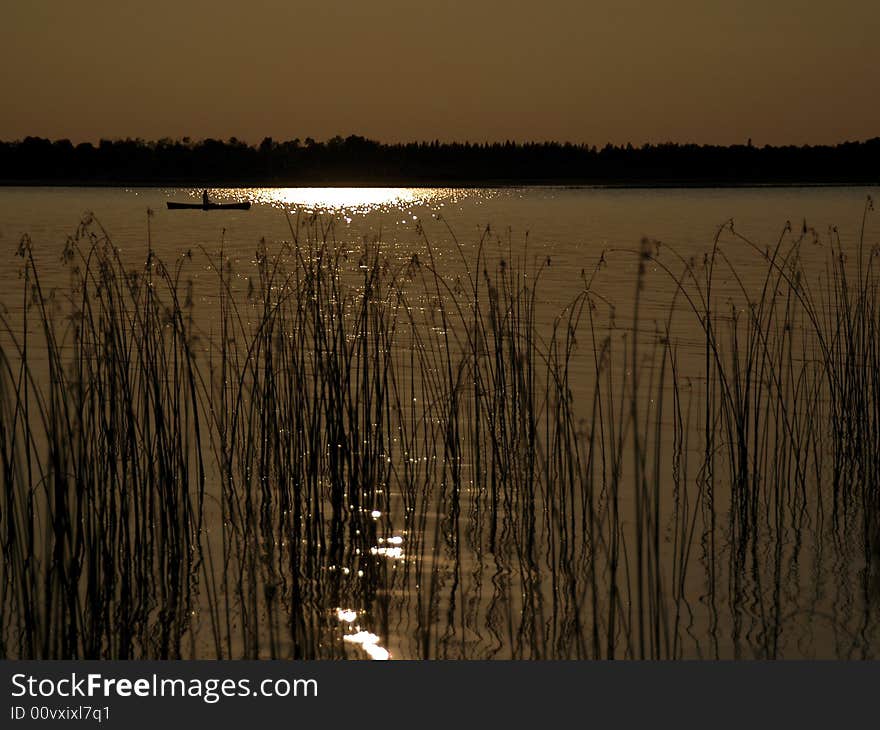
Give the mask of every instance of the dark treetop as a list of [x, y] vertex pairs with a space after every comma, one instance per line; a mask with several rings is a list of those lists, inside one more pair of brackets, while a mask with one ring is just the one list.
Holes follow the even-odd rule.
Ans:
[[0, 142], [0, 182], [10, 184], [154, 184], [297, 185], [346, 184], [526, 184], [695, 185], [792, 184], [872, 184], [880, 181], [880, 138], [831, 146], [778, 147], [745, 145], [715, 146], [673, 143], [600, 147], [551, 142], [533, 143], [449, 143], [431, 142], [384, 144], [357, 136], [318, 142], [311, 139], [277, 142], [268, 137], [255, 147], [236, 140], [162, 140], [151, 142], [138, 139], [103, 140], [97, 145], [29, 137], [21, 141]]

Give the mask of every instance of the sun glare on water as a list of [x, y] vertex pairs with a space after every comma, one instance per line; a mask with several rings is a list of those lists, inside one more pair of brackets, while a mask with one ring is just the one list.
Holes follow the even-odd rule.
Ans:
[[399, 208], [414, 204], [429, 204], [437, 199], [441, 191], [428, 188], [409, 188], [306, 187], [302, 188], [258, 188], [237, 191], [257, 204], [266, 205], [286, 210], [303, 209], [310, 211], [340, 213], [365, 213], [386, 208]]

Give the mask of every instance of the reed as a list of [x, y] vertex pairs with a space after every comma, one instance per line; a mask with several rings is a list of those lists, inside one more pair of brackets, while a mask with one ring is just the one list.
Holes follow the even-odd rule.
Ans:
[[[147, 256], [133, 269], [94, 219], [85, 220], [63, 249], [71, 284], [63, 291], [45, 291], [32, 244], [21, 240], [21, 305], [0, 318], [0, 580], [0, 654], [6, 658], [347, 657], [354, 624], [391, 642], [392, 655], [426, 658], [623, 658], [876, 656], [880, 439], [880, 372], [877, 249], [865, 241], [865, 221], [856, 251], [847, 250], [837, 234], [787, 226], [772, 249], [752, 243], [727, 222], [700, 263], [652, 240], [632, 250], [606, 250], [565, 305], [553, 311], [544, 301], [552, 260], [488, 227], [474, 246], [462, 245], [448, 228], [445, 258], [420, 226], [410, 260], [389, 259], [378, 237], [354, 252], [336, 240], [334, 222], [316, 215], [290, 218], [290, 240], [270, 246], [263, 240], [243, 270], [223, 244], [160, 262], [147, 233]], [[632, 295], [622, 307], [601, 289], [610, 266], [632, 267]], [[663, 321], [647, 321], [645, 297], [669, 295]], [[761, 278], [742, 276], [738, 258], [760, 262]], [[343, 608], [356, 612], [352, 625], [339, 619]]]

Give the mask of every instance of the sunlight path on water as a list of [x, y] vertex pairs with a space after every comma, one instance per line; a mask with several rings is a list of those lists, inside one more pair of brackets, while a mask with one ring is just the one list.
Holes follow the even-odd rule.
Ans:
[[355, 610], [338, 608], [336, 618], [353, 632], [343, 635], [343, 642], [358, 645], [372, 660], [387, 660], [391, 658], [390, 652], [379, 644], [380, 640], [379, 636], [363, 629], [356, 623], [358, 614]]
[[[371, 660], [388, 660], [392, 658], [390, 652], [384, 647], [380, 645], [381, 638], [375, 634], [362, 628], [358, 620], [359, 612], [349, 608], [336, 608], [336, 617], [346, 632], [343, 636], [343, 642], [347, 644], [354, 644], [364, 651]], [[380, 546], [371, 547], [370, 553], [374, 556], [381, 556], [393, 561], [398, 560], [405, 560], [403, 549], [404, 538], [398, 534], [387, 538], [379, 537], [378, 542]]]
[[428, 205], [450, 195], [450, 191], [431, 188], [395, 188], [316, 187], [312, 188], [257, 188], [235, 191], [246, 196], [255, 203], [287, 210], [298, 208], [319, 212], [348, 213], [366, 213], [388, 208], [403, 208], [410, 205]]

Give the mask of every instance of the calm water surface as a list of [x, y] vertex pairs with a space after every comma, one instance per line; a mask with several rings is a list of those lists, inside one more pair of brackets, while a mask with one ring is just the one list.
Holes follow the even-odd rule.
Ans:
[[[149, 241], [159, 258], [171, 261], [187, 250], [216, 252], [221, 246], [237, 263], [249, 264], [262, 240], [270, 253], [291, 236], [290, 224], [318, 213], [325, 227], [333, 222], [331, 237], [352, 251], [360, 251], [364, 240], [380, 240], [384, 255], [403, 262], [425, 251], [425, 240], [432, 242], [441, 267], [460, 274], [462, 262], [456, 246], [461, 245], [466, 260], [475, 260], [477, 244], [483, 237], [489, 261], [516, 255], [534, 264], [550, 256], [551, 265], [542, 278], [551, 283], [541, 292], [550, 305], [568, 302], [570, 294], [582, 288], [581, 270], [591, 271], [605, 251], [609, 267], [594, 284], [598, 292], [611, 293], [619, 306], [628, 300], [636, 268], [633, 258], [620, 250], [637, 250], [643, 238], [658, 240], [684, 258], [701, 257], [709, 250], [720, 227], [732, 219], [736, 230], [762, 249], [776, 245], [788, 222], [796, 232], [807, 224], [826, 242], [831, 235], [839, 236], [845, 248], [856, 246], [869, 188], [617, 189], [544, 187], [491, 189], [369, 188], [292, 188], [232, 189], [211, 191], [216, 202], [252, 200], [251, 211], [167, 211], [165, 203], [170, 200], [201, 202], [200, 189], [52, 188], [0, 188], [0, 244], [9, 256], [0, 279], [5, 285], [18, 275], [13, 255], [23, 234], [30, 235], [43, 270], [43, 286], [66, 285], [67, 278], [56, 255], [87, 212], [92, 214], [133, 265], [145, 256]], [[764, 274], [763, 262], [744, 254], [741, 243], [726, 246], [744, 280]], [[868, 218], [866, 239], [876, 241], [877, 218]], [[655, 301], [663, 313], [669, 304], [665, 289]]]
[[[699, 407], [679, 406], [693, 443], [679, 443], [672, 408], [660, 409], [654, 399], [687, 399], [687, 393], [664, 386], [637, 392], [646, 434], [651, 432], [659, 470], [647, 487], [648, 468], [625, 457], [612, 472], [646, 483], [613, 498], [620, 510], [597, 521], [586, 512], [608, 510], [608, 486], [587, 497], [539, 484], [528, 507], [516, 486], [501, 508], [485, 493], [474, 456], [461, 456], [464, 491], [452, 509], [442, 488], [418, 507], [392, 484], [365, 517], [376, 524], [370, 545], [341, 551], [318, 569], [334, 576], [333, 600], [307, 601], [284, 609], [328, 628], [315, 653], [377, 658], [606, 656], [614, 644], [616, 656], [731, 657], [877, 655], [877, 622], [868, 578], [875, 568], [856, 542], [841, 544], [838, 526], [824, 523], [823, 473], [817, 477], [817, 496], [787, 495], [771, 520], [773, 496], [760, 497], [766, 526], [754, 528], [754, 545], [738, 538], [741, 523], [725, 516], [737, 503], [731, 495], [710, 504], [722, 527], [707, 515]], [[462, 283], [510, 268], [526, 280], [540, 275], [535, 316], [539, 336], [549, 341], [559, 314], [588, 288], [596, 297], [596, 325], [621, 367], [607, 380], [608, 397], [630, 388], [631, 344], [675, 340], [680, 383], [699, 382], [705, 351], [700, 328], [678, 287], [689, 264], [697, 272], [726, 222], [720, 240], [725, 264], [719, 265], [713, 307], [745, 313], [750, 293], [766, 282], [767, 262], [761, 253], [805, 234], [798, 260], [821, 292], [833, 246], [856, 257], [860, 240], [880, 242], [880, 221], [864, 214], [870, 189], [812, 187], [681, 190], [566, 188], [441, 189], [260, 188], [211, 191], [216, 202], [252, 200], [251, 211], [167, 211], [165, 201], [200, 201], [201, 191], [192, 189], [0, 188], [0, 301], [10, 313], [21, 312], [20, 261], [15, 254], [23, 234], [31, 239], [45, 289], [65, 289], [69, 276], [59, 254], [85, 215], [92, 215], [134, 268], [151, 249], [167, 264], [191, 250], [196, 307], [209, 312], [216, 302], [217, 275], [208, 258], [223, 247], [243, 293], [262, 247], [271, 254], [290, 243], [295, 233], [333, 241], [355, 263], [366, 242], [377, 243], [381, 256], [401, 266], [435, 257], [437, 274], [448, 282], [451, 298]], [[597, 340], [582, 339], [572, 370], [572, 402], [594, 404]], [[194, 624], [191, 655], [210, 656], [214, 645], [205, 619]], [[601, 440], [628, 453], [639, 453], [620, 415], [621, 435], [603, 434]], [[273, 655], [286, 653], [271, 611], [261, 603]], [[598, 432], [592, 405], [579, 415], [583, 434]], [[534, 447], [544, 457], [555, 449], [549, 436]], [[643, 501], [653, 489], [659, 494], [655, 511]], [[630, 313], [639, 301], [637, 339]], [[443, 459], [442, 448], [417, 458]], [[500, 528], [486, 514], [504, 513]], [[660, 477], [661, 456], [673, 466]], [[430, 310], [429, 295], [412, 300]], [[646, 383], [656, 372], [649, 363], [643, 372]], [[647, 535], [657, 547], [642, 548]], [[645, 510], [654, 516], [646, 528]]]
[[290, 239], [286, 215], [321, 213], [338, 217], [337, 237], [357, 243], [362, 236], [380, 234], [387, 245], [399, 249], [402, 256], [413, 247], [415, 222], [423, 222], [427, 235], [440, 245], [449, 238], [445, 226], [436, 223], [440, 215], [463, 243], [472, 244], [488, 224], [499, 235], [510, 229], [516, 247], [527, 233], [537, 252], [562, 256], [567, 263], [590, 260], [607, 247], [636, 247], [643, 236], [658, 239], [688, 252], [708, 248], [718, 228], [731, 217], [741, 233], [762, 244], [774, 243], [788, 220], [798, 228], [804, 220], [823, 234], [831, 226], [838, 226], [847, 240], [857, 237], [866, 196], [874, 191], [864, 188], [810, 188], [680, 189], [507, 188], [497, 189], [316, 188], [216, 190], [211, 197], [219, 202], [248, 199], [256, 203], [250, 212], [167, 211], [166, 200], [200, 202], [200, 191], [191, 189], [39, 188], [0, 188], [0, 241], [13, 252], [22, 233], [30, 235], [40, 250], [61, 246], [86, 211], [93, 212], [119, 247], [145, 250], [148, 210], [154, 211], [150, 221], [153, 245], [160, 255], [174, 255], [195, 245], [217, 246], [224, 229], [229, 245], [248, 252], [261, 237], [270, 241]]

